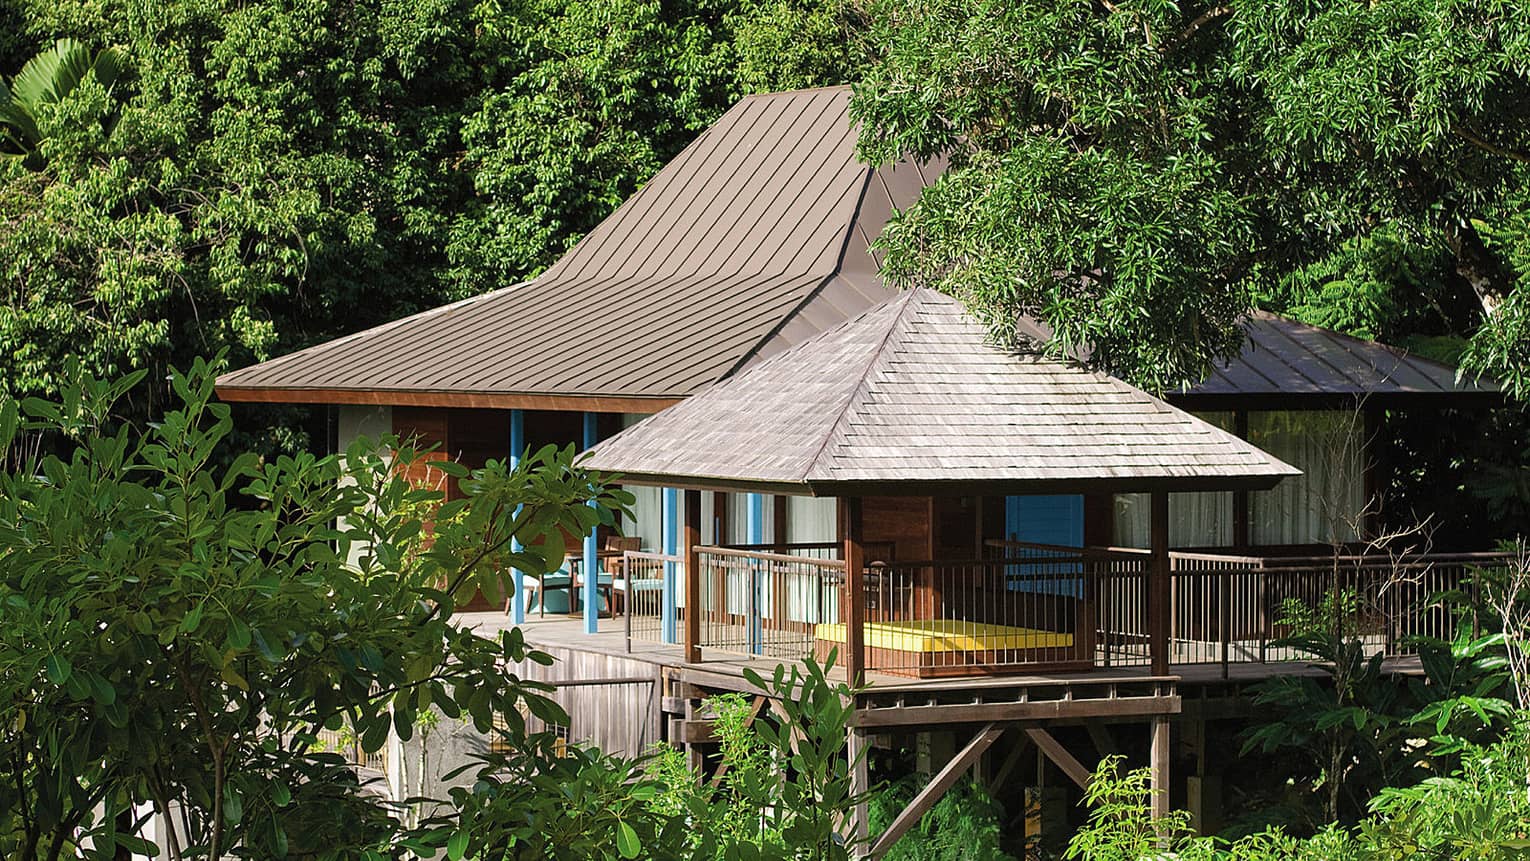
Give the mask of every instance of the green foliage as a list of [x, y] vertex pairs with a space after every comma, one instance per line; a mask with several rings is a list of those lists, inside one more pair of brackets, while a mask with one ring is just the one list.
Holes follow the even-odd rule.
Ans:
[[[1004, 808], [977, 783], [969, 780], [952, 787], [921, 819], [917, 826], [902, 837], [884, 857], [888, 861], [1014, 861], [1013, 857], [1000, 849]], [[875, 798], [871, 806], [870, 821], [872, 834], [881, 833], [906, 806], [926, 781], [921, 776], [912, 775], [884, 788]]]
[[1150, 769], [1139, 769], [1120, 774], [1121, 756], [1111, 756], [1102, 759], [1085, 790], [1085, 803], [1090, 809], [1089, 821], [1072, 838], [1065, 854], [1066, 858], [1080, 858], [1089, 861], [1138, 861], [1145, 858], [1168, 857], [1181, 850], [1177, 844], [1185, 842], [1190, 816], [1184, 811], [1171, 811], [1167, 817], [1156, 817], [1151, 814], [1153, 798]]
[[862, 798], [850, 793], [845, 740], [850, 689], [827, 679], [824, 668], [809, 660], [804, 669], [753, 681], [781, 705], [781, 722], [757, 715], [752, 699], [732, 694], [708, 700], [721, 743], [718, 778], [710, 781], [688, 769], [680, 750], [661, 744], [649, 757], [637, 760], [616, 758], [562, 742], [546, 734], [526, 736], [514, 726], [503, 732], [503, 751], [481, 755], [461, 771], [474, 777], [470, 785], [452, 790], [451, 809], [423, 823], [403, 844], [419, 852], [443, 849], [448, 859], [675, 859], [849, 859], [855, 844], [842, 833], [842, 823]]
[[853, 106], [868, 160], [950, 153], [954, 168], [883, 237], [893, 280], [947, 289], [978, 309], [1002, 338], [1014, 340], [1017, 314], [1037, 318], [1052, 352], [1079, 355], [1155, 389], [1200, 380], [1212, 360], [1238, 349], [1237, 317], [1259, 297], [1286, 311], [1365, 334], [1402, 327], [1402, 336], [1470, 336], [1464, 357], [1471, 371], [1499, 374], [1521, 397], [1527, 392], [1526, 307], [1518, 289], [1529, 269], [1525, 198], [1530, 132], [1514, 120], [1530, 103], [1530, 28], [1511, 2], [1396, 0], [1366, 4], [1293, 4], [1279, 0], [1226, 4], [880, 0], [869, 7], [879, 59], [868, 71]]
[[1530, 841], [1527, 837], [1527, 825], [1530, 821], [1530, 796], [1527, 792], [1526, 768], [1527, 754], [1522, 728], [1497, 746], [1467, 748], [1460, 768], [1449, 774], [1432, 777], [1413, 787], [1385, 789], [1371, 804], [1377, 816], [1361, 825], [1361, 842], [1376, 847], [1378, 858], [1448, 858], [1475, 861], [1530, 857]]
[[1525, 790], [1525, 744], [1517, 735], [1489, 747], [1472, 747], [1458, 769], [1406, 789], [1388, 789], [1373, 802], [1371, 814], [1353, 830], [1327, 826], [1304, 840], [1274, 829], [1230, 842], [1213, 837], [1193, 837], [1186, 832], [1187, 815], [1177, 810], [1164, 819], [1152, 818], [1148, 769], [1120, 773], [1118, 757], [1104, 760], [1090, 782], [1085, 801], [1091, 809], [1089, 823], [1075, 835], [1066, 857], [1102, 861], [1136, 861], [1173, 858], [1182, 861], [1439, 861], [1443, 859], [1506, 861], [1530, 855], [1530, 841], [1524, 838], [1530, 826], [1530, 799]]
[[143, 433], [101, 428], [114, 403], [139, 380], [70, 383], [59, 401], [0, 399], [0, 449], [9, 449], [19, 433], [53, 432], [68, 441], [65, 455], [25, 456], [0, 478], [0, 682], [0, 843], [7, 857], [112, 857], [114, 846], [138, 847], [136, 834], [115, 832], [117, 814], [147, 804], [175, 825], [165, 847], [172, 857], [331, 857], [387, 848], [397, 827], [391, 811], [367, 797], [341, 758], [316, 747], [318, 730], [349, 728], [365, 751], [377, 751], [392, 733], [408, 740], [424, 710], [467, 716], [486, 731], [497, 714], [523, 732], [519, 708], [556, 717], [541, 687], [506, 672], [505, 663], [551, 660], [526, 648], [518, 629], [490, 639], [452, 621], [453, 607], [480, 588], [506, 589], [507, 570], [487, 564], [493, 558], [535, 573], [557, 566], [563, 534], [587, 532], [629, 499], [573, 465], [573, 449], [539, 451], [512, 472], [496, 462], [470, 475], [456, 468], [466, 498], [443, 504], [428, 549], [418, 546], [424, 527], [410, 507], [440, 501], [441, 493], [411, 486], [395, 468], [419, 456], [407, 448], [385, 455], [360, 443], [343, 456], [237, 457], [226, 469], [209, 465], [214, 450], [230, 431], [229, 407], [210, 401], [215, 366], [200, 362], [171, 381], [181, 405]]
[[[42, 172], [5, 159], [0, 175], [0, 353], [0, 391], [18, 397], [59, 392], [64, 356], [75, 355], [100, 377], [151, 370], [121, 410], [132, 419], [153, 418], [174, 396], [163, 383], [169, 366], [223, 349], [238, 366], [524, 279], [541, 270], [635, 190], [746, 90], [813, 84], [849, 76], [850, 61], [839, 36], [857, 29], [848, 4], [791, 0], [494, 0], [234, 2], [230, 0], [67, 0], [45, 3], [6, 4], [0, 23], [0, 75], [12, 73], [43, 44], [63, 34], [85, 43], [116, 45], [132, 60], [114, 84], [103, 73], [116, 50], [98, 54], [96, 73], [71, 90], [57, 86], [35, 116]], [[267, 453], [306, 448], [304, 436], [279, 426], [292, 417], [264, 415], [275, 427], [248, 429], [250, 444]], [[97, 119], [117, 116], [109, 136]]]
[[107, 48], [92, 56], [88, 48], [70, 39], [60, 39], [53, 48], [39, 54], [27, 62], [8, 87], [0, 81], [0, 129], [4, 136], [0, 140], [9, 145], [12, 154], [27, 157], [27, 165], [33, 169], [40, 169], [43, 164], [38, 151], [44, 139], [41, 123], [44, 112], [55, 109], [89, 78], [108, 91], [126, 64], [126, 55], [118, 49]]
[[484, 755], [464, 769], [474, 769], [473, 783], [451, 790], [451, 813], [427, 821], [404, 845], [423, 853], [443, 848], [447, 859], [544, 859], [630, 858], [672, 859], [686, 832], [682, 817], [654, 815], [648, 806], [664, 792], [663, 784], [645, 777], [640, 763], [565, 744], [548, 733], [528, 736], [512, 731], [507, 732], [509, 752]]
[[[1424, 678], [1401, 680], [1383, 670], [1381, 653], [1367, 647], [1364, 638], [1364, 607], [1357, 592], [1345, 590], [1326, 593], [1315, 606], [1288, 599], [1278, 623], [1291, 631], [1275, 645], [1295, 649], [1313, 660], [1326, 677], [1279, 675], [1259, 684], [1252, 701], [1262, 709], [1262, 721], [1247, 732], [1242, 751], [1286, 752], [1305, 764], [1295, 775], [1298, 785], [1322, 793], [1321, 813], [1311, 816], [1308, 825], [1357, 820], [1384, 788], [1410, 786], [1427, 777], [1443, 774], [1458, 764], [1458, 755], [1473, 745], [1491, 742], [1507, 729], [1514, 708], [1504, 697], [1507, 685], [1503, 636], [1471, 637], [1469, 624], [1462, 624], [1456, 640], [1449, 643], [1425, 639], [1417, 643]], [[1421, 733], [1433, 744], [1424, 745]]]

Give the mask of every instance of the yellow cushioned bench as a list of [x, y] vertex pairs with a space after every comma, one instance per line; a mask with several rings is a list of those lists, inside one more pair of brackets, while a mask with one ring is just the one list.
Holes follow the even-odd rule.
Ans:
[[[1071, 634], [992, 624], [951, 620], [869, 622], [864, 625], [864, 640], [866, 648], [918, 653], [972, 652], [1020, 649], [1054, 649], [1071, 648], [1074, 642]], [[815, 626], [814, 635], [820, 641], [845, 643], [845, 624], [820, 624]]]

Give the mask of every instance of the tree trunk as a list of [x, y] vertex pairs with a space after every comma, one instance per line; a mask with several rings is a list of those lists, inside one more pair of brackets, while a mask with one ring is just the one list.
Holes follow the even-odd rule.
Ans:
[[1455, 269], [1471, 288], [1486, 317], [1493, 318], [1510, 290], [1511, 279], [1501, 260], [1488, 248], [1470, 221], [1452, 219], [1444, 225], [1444, 238], [1455, 258]]

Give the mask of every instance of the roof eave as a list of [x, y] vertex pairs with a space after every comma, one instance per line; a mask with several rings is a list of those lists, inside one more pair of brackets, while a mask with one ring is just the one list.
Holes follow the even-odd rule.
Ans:
[[282, 387], [264, 386], [217, 385], [214, 390], [219, 399], [228, 402], [317, 405], [345, 405], [582, 411], [612, 413], [653, 413], [680, 402], [684, 397], [675, 395], [645, 396], [524, 392], [451, 391], [369, 388]]
[[1415, 407], [1428, 408], [1490, 408], [1505, 405], [1506, 397], [1503, 392], [1490, 390], [1461, 391], [1315, 392], [1275, 392], [1253, 393], [1217, 392], [1170, 392], [1163, 399], [1180, 409], [1209, 411], [1222, 410], [1283, 411], [1353, 409], [1368, 407], [1399, 408]]
[[888, 496], [985, 496], [1217, 491], [1268, 490], [1284, 478], [1294, 476], [1298, 472], [1236, 476], [1189, 476], [1061, 478], [1055, 479], [952, 479], [887, 481], [835, 480], [790, 481], [652, 473], [628, 473], [617, 470], [606, 470], [624, 484], [685, 489], [824, 497]]

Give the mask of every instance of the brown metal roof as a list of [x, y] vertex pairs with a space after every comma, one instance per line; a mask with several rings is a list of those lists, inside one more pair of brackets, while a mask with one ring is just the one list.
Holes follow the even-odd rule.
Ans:
[[944, 167], [906, 164], [874, 171], [857, 162], [847, 87], [752, 96], [737, 104], [546, 272], [532, 281], [475, 297], [222, 376], [217, 383], [220, 396], [232, 400], [553, 406], [585, 399], [617, 409], [654, 408], [692, 393], [740, 366], [798, 343], [883, 300], [887, 295], [868, 247], [895, 207], [906, 207]]
[[918, 289], [893, 298], [838, 327], [742, 371], [594, 447], [587, 461], [592, 467], [623, 474], [631, 483], [761, 490], [816, 495], [867, 493], [972, 493], [977, 483], [990, 493], [1266, 487], [1298, 471], [1245, 442], [1112, 377], [1071, 364], [1002, 350], [989, 344], [986, 331], [954, 298]]
[[[914, 202], [945, 165], [904, 163], [871, 171], [857, 161], [847, 87], [751, 96], [736, 105], [545, 273], [534, 279], [224, 375], [217, 390], [227, 400], [652, 411], [831, 328], [892, 295], [878, 274], [881, 261], [869, 247], [893, 212]], [[1386, 400], [1438, 396], [1483, 400], [1501, 398], [1493, 383], [1456, 382], [1454, 369], [1391, 348], [1261, 313], [1252, 318], [1244, 352], [1200, 385], [1167, 396], [1177, 404], [1199, 408], [1315, 405], [1363, 396]]]

